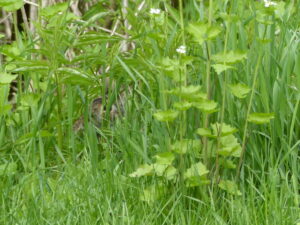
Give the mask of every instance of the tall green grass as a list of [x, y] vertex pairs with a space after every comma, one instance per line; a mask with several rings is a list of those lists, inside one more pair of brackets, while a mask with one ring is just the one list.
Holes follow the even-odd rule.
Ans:
[[[261, 1], [211, 1], [180, 0], [178, 9], [172, 7], [168, 1], [147, 1], [141, 11], [136, 10], [142, 1], [130, 2], [127, 17], [123, 18], [122, 10], [109, 12], [96, 3], [80, 18], [73, 15], [68, 6], [70, 2], [38, 9], [39, 20], [35, 24], [36, 34], [31, 34], [26, 26], [22, 32], [17, 25], [15, 8], [11, 8], [14, 18], [16, 41], [0, 46], [3, 61], [0, 71], [0, 150], [1, 224], [181, 224], [271, 224], [288, 225], [300, 223], [299, 197], [300, 92], [299, 1], [277, 2], [277, 6], [266, 8]], [[199, 136], [195, 131], [199, 128], [209, 128], [216, 122], [229, 124], [239, 130], [234, 134], [244, 154], [239, 158], [229, 157], [235, 168], [230, 170], [222, 164], [222, 156], [209, 157], [211, 138]], [[179, 114], [175, 121], [161, 122], [154, 116], [157, 112], [173, 109], [173, 103], [185, 99], [167, 93], [174, 88], [181, 89], [189, 85], [200, 85], [207, 98], [218, 103], [218, 111], [211, 113], [198, 108], [192, 108]], [[197, 145], [189, 146], [187, 154], [177, 155], [173, 164], [178, 170], [178, 179], [171, 180], [150, 173], [138, 178], [129, 177], [142, 164], [153, 164], [158, 153], [169, 152], [173, 143], [187, 139], [197, 140]], [[184, 174], [195, 162], [201, 162], [210, 171], [207, 176], [208, 184], [191, 188], [186, 185]], [[236, 64], [226, 64], [227, 54], [220, 64], [235, 67], [218, 74], [213, 66], [215, 54], [238, 50], [248, 57], [237, 60]], [[190, 23], [196, 23], [216, 26], [220, 32], [212, 38], [203, 37], [203, 43], [191, 32]], [[92, 121], [91, 102], [100, 95], [103, 99], [106, 109], [99, 128]], [[274, 118], [261, 125], [249, 122], [246, 117], [255, 112], [262, 113], [274, 113]], [[228, 86], [237, 83], [245, 84], [249, 89], [247, 96], [239, 100]], [[115, 121], [111, 121], [109, 112], [113, 104], [121, 109], [120, 94], [125, 94], [125, 109]], [[108, 16], [112, 19], [118, 35], [112, 35], [100, 29]], [[10, 84], [15, 78], [19, 83], [14, 106], [8, 99]], [[232, 192], [217, 187], [222, 180], [232, 180], [238, 189]], [[74, 122], [83, 115], [83, 130], [75, 132], [73, 128]], [[130, 37], [126, 42], [135, 46], [127, 52], [122, 51], [125, 33]], [[223, 124], [213, 142], [220, 150]], [[160, 15], [150, 14], [150, 7], [162, 9]], [[181, 45], [186, 45], [186, 55], [175, 51]], [[126, 30], [122, 19], [127, 19], [132, 28]]]

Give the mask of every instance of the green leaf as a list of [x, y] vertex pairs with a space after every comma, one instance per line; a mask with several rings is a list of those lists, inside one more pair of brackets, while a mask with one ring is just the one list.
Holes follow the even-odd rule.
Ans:
[[202, 111], [206, 113], [212, 113], [217, 111], [217, 103], [212, 100], [204, 99], [199, 100], [198, 102], [194, 102], [193, 105], [193, 106]]
[[248, 86], [244, 84], [238, 83], [239, 84], [235, 84], [229, 85], [230, 90], [233, 95], [237, 97], [242, 99], [243, 98], [247, 97], [247, 95], [251, 90]]
[[194, 152], [194, 150], [199, 149], [200, 149], [200, 140], [186, 139], [182, 139], [184, 140], [180, 140], [176, 141], [172, 146], [171, 144], [171, 151], [173, 151], [179, 154], [185, 154], [190, 152]]
[[41, 9], [40, 14], [45, 17], [48, 18], [50, 18], [61, 13], [65, 12], [68, 8], [68, 3], [66, 2], [62, 3], [58, 3]]
[[166, 92], [166, 93], [175, 95], [187, 101], [200, 101], [207, 98], [207, 94], [201, 92], [201, 86], [197, 85], [190, 85], [188, 86], [183, 86], [172, 89]]
[[177, 169], [173, 166], [171, 165], [172, 166], [168, 166], [164, 173], [164, 175], [163, 175], [166, 179], [171, 180], [175, 178], [176, 178], [176, 177], [178, 173]]
[[142, 165], [134, 172], [129, 175], [131, 177], [138, 177], [152, 175], [153, 170], [153, 168], [154, 170], [153, 165], [143, 164], [145, 165]]
[[237, 138], [234, 135], [230, 134], [230, 135], [223, 137], [221, 137], [221, 146], [219, 150], [218, 148], [218, 154], [226, 157], [230, 156], [235, 157], [240, 157], [241, 151], [241, 146], [238, 142]]
[[179, 114], [179, 112], [174, 110], [167, 110], [165, 111], [160, 111], [154, 114], [155, 119], [159, 120], [157, 121], [166, 122], [173, 121]]
[[249, 115], [248, 120], [248, 121], [256, 124], [260, 124], [269, 123], [271, 119], [274, 119], [274, 113], [253, 113]]
[[208, 24], [200, 23], [190, 23], [187, 28], [187, 31], [193, 36], [194, 40], [198, 42], [200, 45], [203, 44], [204, 41], [214, 39], [221, 31], [221, 29], [219, 27], [215, 26], [209, 26]]
[[[232, 134], [238, 131], [238, 129], [227, 124], [223, 123], [222, 126], [222, 132], [220, 136], [222, 137], [225, 136]], [[213, 131], [213, 135], [216, 137], [217, 137], [221, 128], [221, 124], [219, 123], [215, 123], [211, 125]]]
[[0, 116], [2, 116], [8, 114], [12, 108], [12, 105], [8, 104], [4, 105], [0, 105]]
[[154, 165], [153, 163], [153, 167], [156, 175], [159, 176], [163, 176], [165, 172], [166, 168], [167, 170], [168, 165], [160, 164], [155, 163]]
[[30, 107], [37, 106], [40, 99], [40, 95], [32, 93], [28, 93], [26, 94], [22, 94], [21, 101], [21, 105], [25, 107]]
[[205, 185], [210, 184], [210, 181], [205, 177], [207, 176], [200, 176], [202, 177], [197, 176], [193, 176], [195, 177], [190, 177], [185, 180], [186, 186], [189, 187], [193, 187]]
[[236, 69], [232, 66], [231, 66], [223, 64], [213, 64], [212, 66], [218, 75], [219, 75], [223, 72], [230, 69]]
[[15, 163], [8, 163], [0, 165], [0, 176], [6, 176], [4, 175], [9, 176], [14, 175], [17, 171], [17, 164]]
[[152, 204], [153, 203], [160, 198], [165, 195], [166, 191], [166, 188], [162, 185], [152, 185], [144, 189], [142, 194], [140, 196], [140, 200], [147, 202], [148, 204]]
[[208, 137], [210, 137], [215, 138], [215, 134], [214, 136], [209, 128], [198, 128], [196, 131], [197, 134], [201, 136]]
[[233, 64], [241, 61], [247, 58], [247, 54], [243, 52], [239, 51], [231, 51], [229, 52], [225, 52], [227, 53], [222, 52], [212, 56], [212, 60], [220, 64]]
[[174, 103], [174, 108], [175, 108], [181, 111], [185, 111], [189, 109], [191, 106], [192, 108], [192, 103], [185, 101], [181, 101], [183, 102], [178, 102]]
[[236, 166], [233, 161], [227, 159], [221, 158], [219, 160], [220, 165], [224, 167], [225, 168], [231, 169], [235, 169], [236, 167]]
[[13, 75], [6, 73], [0, 72], [0, 85], [3, 84], [1, 85], [5, 84], [9, 84], [18, 77], [16, 76], [18, 75]]
[[200, 162], [194, 164], [192, 164], [190, 168], [186, 170], [185, 174], [184, 172], [184, 177], [185, 179], [193, 177], [200, 177], [205, 175], [209, 173], [209, 171], [205, 166], [205, 165]]
[[0, 7], [4, 7], [2, 8], [6, 11], [12, 12], [10, 11], [15, 11], [21, 8], [24, 4], [23, 0], [1, 0], [0, 3]]
[[174, 154], [171, 152], [162, 152], [164, 153], [160, 153], [156, 155], [155, 154], [156, 162], [157, 164], [166, 165], [171, 165], [175, 158]]
[[243, 194], [239, 191], [237, 184], [235, 182], [228, 180], [221, 180], [219, 184], [218, 183], [219, 189], [220, 187], [223, 191], [224, 190], [230, 194], [240, 196]]

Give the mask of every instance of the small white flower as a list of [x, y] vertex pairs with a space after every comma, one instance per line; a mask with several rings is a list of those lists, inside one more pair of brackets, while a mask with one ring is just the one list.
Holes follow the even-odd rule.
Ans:
[[150, 14], [156, 14], [156, 15], [160, 14], [161, 10], [159, 9], [151, 8], [150, 10]]
[[273, 2], [269, 0], [264, 0], [264, 3], [265, 7], [275, 6], [278, 4], [275, 2]]
[[176, 53], [177, 52], [181, 54], [185, 54], [186, 52], [186, 46], [182, 45], [180, 46], [176, 49]]

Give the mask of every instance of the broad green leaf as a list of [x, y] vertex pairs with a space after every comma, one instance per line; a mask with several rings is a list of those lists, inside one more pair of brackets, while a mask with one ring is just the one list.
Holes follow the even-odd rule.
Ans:
[[217, 111], [217, 103], [212, 100], [204, 99], [199, 100], [198, 102], [194, 102], [193, 105], [193, 106], [202, 111], [206, 113], [212, 113]]
[[207, 178], [206, 176], [192, 176], [194, 177], [190, 177], [185, 180], [186, 186], [189, 187], [194, 187], [199, 186], [206, 185], [210, 184], [210, 182]]
[[4, 37], [5, 37], [5, 35], [0, 33], [0, 39]]
[[12, 75], [7, 73], [1, 72], [0, 73], [0, 85], [3, 84], [1, 85], [5, 84], [9, 84], [18, 77], [16, 76], [18, 75]]
[[179, 112], [174, 110], [169, 110], [165, 111], [158, 111], [158, 112], [154, 114], [155, 119], [159, 120], [157, 121], [166, 122], [173, 121], [179, 114]]
[[208, 24], [200, 23], [190, 23], [187, 28], [187, 31], [193, 36], [194, 40], [198, 42], [200, 45], [203, 44], [204, 41], [214, 39], [221, 31], [221, 29], [219, 27], [215, 26], [209, 26]]
[[156, 164], [167, 165], [171, 165], [175, 158], [174, 154], [171, 152], [164, 152], [162, 153], [158, 153], [160, 154], [155, 155], [156, 160]]
[[194, 164], [192, 164], [190, 168], [186, 170], [185, 174], [184, 172], [184, 177], [185, 179], [193, 177], [200, 177], [205, 175], [209, 173], [209, 170], [207, 170], [206, 166], [200, 162]]
[[1, 0], [0, 3], [0, 7], [4, 7], [2, 8], [6, 11], [12, 12], [10, 11], [15, 11], [21, 8], [24, 4], [23, 0]]
[[163, 58], [161, 62], [161, 65], [163, 69], [168, 71], [172, 71], [176, 70], [180, 68], [180, 64], [179, 60], [175, 59], [171, 59], [167, 57], [165, 58]]
[[231, 169], [235, 169], [236, 167], [236, 166], [233, 161], [227, 159], [221, 158], [219, 160], [220, 165], [224, 167], [225, 168]]
[[40, 95], [32, 93], [28, 93], [26, 94], [22, 94], [21, 101], [21, 105], [25, 107], [30, 107], [37, 106], [40, 99]]
[[[238, 131], [239, 130], [227, 124], [223, 123], [222, 126], [222, 134], [219, 136], [226, 136], [234, 133]], [[220, 135], [219, 134], [221, 128], [221, 124], [219, 123], [215, 123], [211, 125], [213, 131], [213, 135], [216, 137]]]
[[198, 128], [196, 131], [197, 134], [201, 136], [208, 137], [210, 137], [215, 138], [215, 134], [214, 136], [209, 128]]
[[9, 113], [12, 108], [12, 105], [8, 104], [4, 105], [0, 105], [0, 116], [7, 115], [5, 114]]
[[172, 146], [171, 144], [171, 150], [179, 154], [185, 154], [190, 152], [194, 152], [195, 150], [200, 149], [200, 140], [186, 139], [182, 139], [184, 140], [180, 140], [176, 141]]
[[134, 172], [129, 175], [131, 177], [138, 177], [152, 175], [154, 167], [153, 169], [153, 165], [143, 164], [145, 165], [142, 165]]
[[143, 190], [143, 192], [140, 196], [140, 200], [147, 202], [148, 204], [152, 204], [153, 203], [160, 198], [165, 195], [166, 189], [163, 185], [151, 185]]
[[9, 176], [14, 175], [17, 171], [17, 164], [13, 162], [14, 163], [8, 163], [0, 165], [0, 176], [6, 176], [4, 175]]
[[163, 175], [166, 179], [171, 180], [175, 178], [176, 178], [176, 177], [178, 173], [177, 169], [173, 166], [171, 165], [172, 166], [168, 166], [164, 173], [164, 175]]
[[218, 183], [219, 189], [220, 187], [223, 191], [224, 190], [230, 194], [240, 196], [243, 194], [239, 191], [237, 184], [235, 182], [228, 180], [221, 180], [219, 184]]
[[219, 75], [223, 72], [230, 69], [236, 69], [232, 66], [231, 66], [223, 64], [213, 64], [212, 66], [218, 75]]
[[187, 101], [200, 101], [207, 98], [207, 94], [201, 92], [201, 86], [197, 85], [191, 85], [187, 86], [184, 86], [178, 87], [174, 89], [167, 91], [166, 93], [175, 95]]
[[159, 176], [163, 176], [165, 172], [166, 168], [167, 170], [168, 165], [164, 164], [159, 164], [155, 163], [154, 165], [153, 163], [153, 167], [156, 175]]
[[192, 108], [192, 103], [185, 101], [181, 101], [183, 102], [178, 102], [174, 103], [174, 108], [179, 109], [177, 110], [183, 111], [188, 110], [191, 106]]
[[68, 8], [68, 3], [66, 2], [62, 3], [58, 3], [41, 9], [40, 14], [45, 17], [48, 18], [50, 18], [61, 13], [65, 12]]
[[226, 157], [231, 156], [236, 157], [240, 157], [241, 151], [241, 146], [238, 142], [237, 138], [234, 135], [230, 134], [230, 135], [223, 137], [221, 137], [221, 146], [219, 150], [218, 148], [218, 154]]
[[247, 97], [247, 95], [251, 90], [248, 86], [244, 84], [238, 83], [239, 84], [235, 84], [229, 85], [230, 90], [233, 95], [239, 98], [243, 98]]
[[274, 113], [253, 113], [249, 115], [248, 120], [248, 121], [256, 124], [260, 124], [269, 123], [271, 119], [274, 119]]
[[227, 53], [222, 52], [212, 56], [212, 60], [216, 62], [216, 63], [223, 64], [233, 64], [241, 61], [247, 58], [247, 54], [243, 52], [237, 51], [231, 51], [229, 52], [225, 52]]

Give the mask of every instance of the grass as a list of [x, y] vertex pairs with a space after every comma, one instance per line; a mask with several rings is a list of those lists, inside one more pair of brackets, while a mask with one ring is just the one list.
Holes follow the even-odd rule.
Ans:
[[[122, 18], [124, 11], [119, 9], [107, 15], [108, 9], [95, 3], [79, 19], [68, 8], [70, 2], [38, 10], [38, 19], [35, 25], [36, 33], [31, 35], [28, 27], [17, 26], [17, 9], [10, 7], [16, 40], [0, 46], [1, 57], [0, 78], [0, 98], [3, 103], [0, 107], [0, 224], [160, 224], [208, 224], [258, 225], [265, 224], [300, 224], [299, 195], [300, 93], [299, 38], [299, 1], [278, 2], [277, 6], [266, 8], [261, 1], [179, 1], [179, 8], [174, 8], [165, 1], [147, 1], [139, 12], [138, 7], [142, 1], [130, 2], [126, 17]], [[169, 110], [175, 110], [174, 103], [181, 103], [188, 98], [183, 95], [171, 95], [166, 92], [177, 87], [181, 94], [186, 86], [201, 85], [201, 92], [208, 96], [190, 109], [176, 112], [179, 116], [171, 122]], [[158, 157], [169, 162], [168, 167], [176, 168], [177, 178], [169, 179], [165, 171], [159, 176], [157, 171], [143, 171], [136, 177], [130, 176], [143, 164], [157, 166]], [[101, 95], [105, 106], [100, 127], [95, 126], [91, 105], [94, 99]], [[226, 156], [214, 153], [233, 140], [237, 141], [240, 153], [236, 158], [231, 152]], [[186, 177], [187, 170], [199, 161], [208, 172], [194, 180]], [[217, 122], [222, 123], [214, 138], [197, 134], [197, 128], [209, 128]], [[110, 110], [114, 105], [121, 109], [120, 94], [125, 94], [125, 111], [114, 120], [110, 120]], [[263, 125], [246, 120], [252, 113], [274, 113], [274, 118], [263, 119]], [[237, 83], [245, 85], [249, 88], [244, 98], [238, 98], [228, 86]], [[181, 152], [186, 139], [196, 141], [195, 145], [187, 145], [187, 154], [178, 154], [170, 150], [177, 141]], [[14, 104], [7, 99], [12, 80], [17, 80], [18, 89]], [[201, 33], [201, 29], [207, 29], [205, 35], [214, 30], [218, 35], [204, 36], [194, 35], [190, 23], [201, 22], [196, 31]], [[115, 27], [116, 35], [102, 31], [107, 19], [112, 19], [111, 31]], [[83, 115], [83, 130], [75, 132], [73, 128], [74, 122]], [[237, 129], [234, 137], [222, 134], [227, 128], [223, 122]], [[219, 73], [214, 69], [213, 64], [234, 67]], [[123, 52], [124, 38], [127, 34], [131, 38], [124, 43], [135, 43]], [[208, 184], [189, 187], [187, 183], [207, 180]], [[188, 47], [185, 55], [175, 51], [181, 45]], [[149, 13], [151, 7], [162, 9], [159, 15]], [[224, 160], [229, 160], [235, 167], [230, 169], [223, 164]], [[230, 181], [234, 185], [221, 188], [222, 181]], [[215, 57], [218, 52], [226, 55], [218, 62]], [[167, 112], [162, 119], [157, 119], [157, 112]], [[122, 19], [126, 19], [132, 27], [128, 29]], [[208, 110], [215, 102], [218, 106], [211, 111]], [[8, 42], [7, 37], [2, 37], [1, 42]], [[262, 119], [255, 114], [253, 119]], [[159, 155], [168, 151], [168, 156]], [[228, 51], [235, 51], [232, 57]]]

